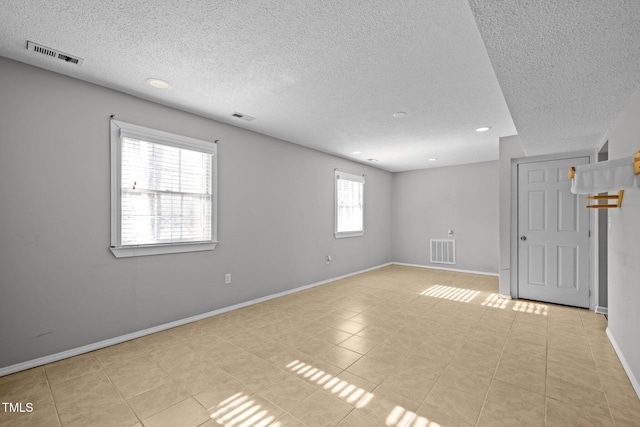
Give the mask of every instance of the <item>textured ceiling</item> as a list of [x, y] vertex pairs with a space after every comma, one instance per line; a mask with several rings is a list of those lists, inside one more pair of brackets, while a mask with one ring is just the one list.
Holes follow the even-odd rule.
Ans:
[[524, 0], [514, 1], [492, 0], [470, 0], [471, 8], [527, 155], [547, 154], [599, 147], [604, 141], [605, 135], [640, 84], [640, 0]]
[[[350, 0], [263, 0], [229, 1], [193, 0], [182, 2], [163, 0], [128, 1], [3, 0], [0, 30], [0, 55], [305, 146], [366, 163], [370, 157], [380, 161], [371, 165], [392, 171], [398, 171], [490, 160], [498, 158], [498, 137], [517, 133], [467, 0], [428, 1]], [[26, 51], [27, 39], [84, 59], [80, 67]], [[149, 77], [166, 79], [173, 87], [162, 92], [144, 84]], [[230, 117], [237, 111], [257, 118], [252, 123]], [[492, 126], [488, 133], [476, 133], [475, 127]], [[407, 112], [403, 118], [394, 118], [394, 112]]]
[[[0, 34], [0, 55], [301, 145], [366, 163], [369, 158], [380, 160], [372, 165], [392, 172], [498, 159], [498, 137], [519, 134], [529, 156], [597, 147], [640, 83], [640, 0], [401, 0], [318, 0], [172, 1], [2, 0]], [[80, 67], [26, 51], [27, 39], [85, 59]], [[173, 87], [163, 92], [144, 84], [149, 77], [166, 79]], [[230, 116], [236, 111], [257, 118], [250, 123]], [[475, 133], [475, 127], [492, 126], [488, 133]], [[398, 111], [407, 112], [403, 118], [392, 117]]]

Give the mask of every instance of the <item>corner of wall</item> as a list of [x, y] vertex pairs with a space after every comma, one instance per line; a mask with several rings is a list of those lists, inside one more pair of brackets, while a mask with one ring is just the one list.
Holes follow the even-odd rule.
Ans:
[[499, 234], [500, 236], [500, 261], [499, 268], [500, 274], [499, 289], [499, 293], [503, 295], [511, 295], [510, 284], [510, 261], [511, 221], [511, 196], [512, 192], [511, 183], [511, 165], [512, 159], [516, 158], [525, 157], [524, 149], [518, 134], [513, 136], [503, 137], [499, 138], [499, 160], [500, 194], [499, 198], [500, 208], [499, 212], [500, 224]]
[[[638, 326], [640, 322], [640, 286], [638, 286], [638, 278], [640, 274], [640, 245], [634, 237], [640, 235], [640, 188], [636, 186], [625, 190], [623, 206], [608, 211], [607, 283], [608, 335], [639, 396], [640, 396], [640, 340], [638, 340]], [[608, 142], [608, 159], [616, 159], [631, 156], [640, 149], [640, 122], [637, 118], [640, 114], [640, 89], [638, 89], [628, 102], [605, 137]], [[635, 178], [640, 181], [640, 174]]]

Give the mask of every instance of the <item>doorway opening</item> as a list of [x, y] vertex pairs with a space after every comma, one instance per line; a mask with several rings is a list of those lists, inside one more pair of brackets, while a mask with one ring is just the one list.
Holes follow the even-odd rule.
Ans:
[[[598, 269], [597, 278], [598, 283], [597, 290], [595, 312], [602, 314], [608, 314], [608, 224], [609, 213], [607, 209], [597, 209], [598, 235], [598, 248], [597, 252], [598, 260], [597, 265]], [[608, 140], [597, 153], [597, 162], [608, 161]]]

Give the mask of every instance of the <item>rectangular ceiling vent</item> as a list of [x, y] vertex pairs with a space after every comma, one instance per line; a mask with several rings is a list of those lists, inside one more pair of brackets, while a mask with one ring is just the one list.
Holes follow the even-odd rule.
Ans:
[[73, 56], [56, 50], [48, 47], [46, 47], [30, 41], [27, 41], [27, 49], [33, 52], [44, 55], [64, 61], [68, 63], [75, 64], [79, 66], [82, 65], [83, 59], [78, 57]]
[[451, 239], [430, 239], [430, 263], [449, 264], [456, 264], [456, 257], [455, 240]]
[[246, 121], [251, 121], [255, 120], [255, 117], [253, 117], [246, 115], [242, 113], [234, 112], [232, 115], [232, 117], [239, 118]]

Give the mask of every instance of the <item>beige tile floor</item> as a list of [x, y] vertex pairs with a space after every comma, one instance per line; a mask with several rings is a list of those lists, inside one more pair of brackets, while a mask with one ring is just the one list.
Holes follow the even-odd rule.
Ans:
[[498, 297], [496, 277], [396, 266], [391, 266], [69, 359], [0, 378], [0, 400], [4, 402], [32, 402], [35, 411], [25, 414], [0, 413], [0, 426], [232, 426], [237, 427], [342, 426], [399, 426], [420, 427], [451, 426], [640, 426], [640, 402], [606, 336], [606, 318], [589, 311], [526, 301], [512, 301]]

